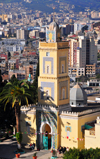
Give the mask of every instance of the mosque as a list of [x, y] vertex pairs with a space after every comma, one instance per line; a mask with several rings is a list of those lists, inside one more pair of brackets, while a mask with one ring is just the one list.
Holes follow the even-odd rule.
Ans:
[[46, 30], [46, 41], [39, 41], [39, 66], [38, 89], [38, 105], [29, 105], [29, 107], [23, 106], [21, 108], [21, 116], [20, 120], [21, 124], [21, 129], [23, 136], [23, 144], [36, 142], [37, 148], [42, 149], [51, 149], [49, 148], [58, 149], [59, 145], [63, 146], [72, 148], [74, 147], [82, 149], [85, 148], [85, 130], [91, 129], [94, 125], [97, 117], [100, 116], [100, 107], [87, 106], [87, 96], [85, 92], [78, 83], [70, 90], [70, 80], [68, 74], [68, 57], [69, 45], [67, 41], [62, 41], [61, 36], [61, 30], [56, 22], [52, 22]]

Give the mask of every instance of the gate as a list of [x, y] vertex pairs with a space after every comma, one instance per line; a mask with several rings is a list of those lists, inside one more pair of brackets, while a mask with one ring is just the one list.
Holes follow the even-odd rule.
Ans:
[[46, 150], [48, 150], [48, 137], [43, 135], [43, 148]]

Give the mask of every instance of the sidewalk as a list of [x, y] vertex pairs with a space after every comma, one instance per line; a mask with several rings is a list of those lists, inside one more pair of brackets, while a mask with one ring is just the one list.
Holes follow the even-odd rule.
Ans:
[[[51, 159], [51, 153], [47, 153], [49, 154], [46, 154], [40, 157], [37, 158], [39, 159], [49, 159], [50, 158]], [[63, 159], [63, 158], [62, 154], [58, 154], [57, 152], [57, 155], [58, 159]]]
[[[16, 159], [14, 152], [16, 149], [17, 151], [17, 143], [16, 139], [8, 139], [6, 140], [2, 141], [4, 142], [0, 142], [0, 158], [9, 159]], [[37, 159], [51, 159], [51, 154], [50, 150], [42, 150], [38, 151], [34, 150], [29, 150], [28, 148], [24, 148], [24, 149], [26, 153], [20, 155], [20, 158], [27, 159], [32, 159], [33, 153], [36, 152], [37, 152]], [[58, 159], [63, 159], [62, 154], [58, 154], [57, 152]]]
[[[37, 151], [37, 159], [51, 159], [51, 153], [47, 151], [46, 153], [46, 150], [39, 150], [41, 151]], [[32, 159], [32, 156], [34, 152], [30, 153], [27, 153], [20, 155], [20, 158], [27, 159]], [[57, 154], [58, 158], [59, 159], [63, 159], [62, 154]], [[16, 157], [12, 158], [15, 159], [16, 159]]]

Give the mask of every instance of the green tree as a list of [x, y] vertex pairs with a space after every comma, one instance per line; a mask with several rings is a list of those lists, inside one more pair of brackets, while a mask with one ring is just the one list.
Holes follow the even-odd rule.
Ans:
[[17, 83], [18, 81], [18, 80], [15, 76], [14, 74], [13, 74], [10, 80], [11, 83], [14, 84], [12, 83]]
[[36, 72], [35, 78], [32, 85], [33, 93], [33, 97], [34, 103], [38, 102], [38, 83], [39, 69], [39, 63], [38, 61]]
[[100, 74], [98, 74], [97, 73], [96, 78], [100, 79]]
[[0, 71], [0, 87], [2, 82], [1, 70]]
[[1, 92], [5, 84], [5, 81], [2, 81], [1, 69], [0, 71], [0, 92]]
[[[28, 99], [32, 97], [32, 92], [29, 88], [29, 85], [24, 81], [19, 81], [15, 82], [11, 83], [12, 82], [7, 83], [3, 89], [3, 90], [0, 95], [0, 101], [4, 103], [6, 109], [6, 106], [10, 101], [12, 105], [12, 108], [15, 107], [15, 112], [16, 122], [16, 126], [17, 132], [20, 132], [20, 109], [22, 102], [26, 102], [26, 103], [28, 107]], [[21, 145], [20, 146], [21, 148]]]
[[86, 81], [90, 79], [86, 76], [82, 76], [84, 75], [81, 76], [77, 78], [76, 79], [77, 82], [88, 82]]
[[0, 103], [0, 129], [5, 129], [6, 131], [10, 129], [12, 125], [15, 126], [16, 124], [15, 116], [14, 109], [15, 108], [12, 108], [10, 103], [6, 105], [8, 106], [7, 107], [5, 111], [4, 109], [4, 105]]
[[11, 54], [8, 50], [8, 59], [12, 58], [11, 57]]

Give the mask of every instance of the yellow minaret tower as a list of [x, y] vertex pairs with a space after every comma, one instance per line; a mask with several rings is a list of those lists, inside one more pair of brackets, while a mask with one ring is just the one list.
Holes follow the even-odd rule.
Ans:
[[37, 132], [39, 132], [39, 134], [37, 134], [37, 147], [47, 149], [51, 148], [56, 149], [61, 145], [61, 139], [59, 135], [57, 135], [61, 133], [60, 113], [63, 111], [71, 111], [71, 108], [69, 104], [69, 98], [70, 100], [69, 93], [69, 87], [70, 83], [68, 75], [68, 42], [61, 41], [61, 30], [57, 24], [56, 22], [52, 22], [46, 30], [46, 41], [44, 42], [40, 42], [39, 45], [39, 74], [40, 72], [38, 79], [38, 104], [36, 107], [36, 120]]
[[69, 93], [69, 88], [70, 82], [68, 74], [68, 42], [64, 41], [61, 41], [61, 30], [56, 22], [52, 22], [46, 30], [46, 41], [44, 42], [40, 42], [39, 45], [39, 72], [40, 72], [38, 80], [38, 103], [44, 105], [48, 105], [52, 106], [60, 107], [63, 109], [70, 108], [69, 105], [69, 98], [70, 100]]

